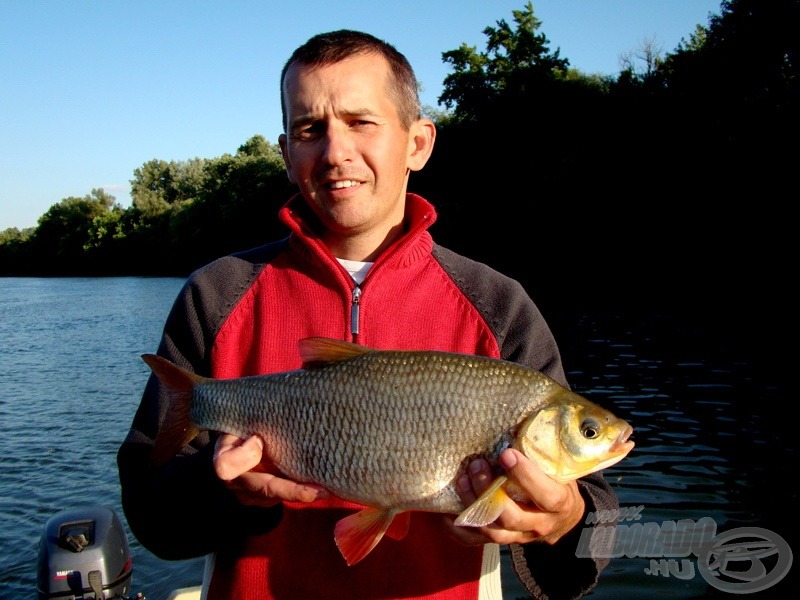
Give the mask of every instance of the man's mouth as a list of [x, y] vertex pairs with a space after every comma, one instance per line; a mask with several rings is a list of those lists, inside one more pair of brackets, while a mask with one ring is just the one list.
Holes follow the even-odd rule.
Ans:
[[352, 180], [342, 180], [338, 181], [335, 181], [328, 184], [328, 187], [335, 189], [340, 189], [352, 187], [359, 185], [360, 182]]

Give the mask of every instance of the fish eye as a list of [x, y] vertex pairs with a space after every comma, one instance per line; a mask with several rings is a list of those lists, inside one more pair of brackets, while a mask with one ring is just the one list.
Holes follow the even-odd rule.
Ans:
[[590, 419], [586, 419], [581, 423], [580, 428], [582, 435], [587, 439], [593, 439], [597, 438], [600, 434], [600, 430], [601, 428], [599, 423], [597, 420], [589, 418]]

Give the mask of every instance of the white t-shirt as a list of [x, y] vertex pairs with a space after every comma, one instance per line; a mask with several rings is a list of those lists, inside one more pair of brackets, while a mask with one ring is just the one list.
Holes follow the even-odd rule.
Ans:
[[363, 281], [367, 273], [374, 263], [370, 262], [355, 261], [337, 258], [337, 259], [352, 277], [359, 286]]

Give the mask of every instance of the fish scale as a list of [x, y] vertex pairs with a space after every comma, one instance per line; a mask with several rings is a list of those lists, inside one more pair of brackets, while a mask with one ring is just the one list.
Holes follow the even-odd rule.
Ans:
[[[499, 432], [514, 427], [524, 415], [546, 401], [548, 382], [532, 371], [507, 367], [482, 369], [484, 362], [474, 358], [468, 361], [446, 354], [410, 356], [405, 352], [386, 352], [380, 355], [368, 354], [342, 363], [270, 377], [263, 376], [233, 380], [215, 380], [196, 386], [191, 418], [201, 428], [231, 432], [243, 438], [257, 432], [268, 441], [268, 454], [279, 469], [293, 479], [321, 483], [335, 494], [377, 506], [389, 506], [457, 512], [462, 506], [455, 492], [454, 481], [465, 457], [482, 456], [495, 460], [493, 453]], [[472, 432], [469, 436], [462, 435], [463, 428]], [[441, 494], [444, 485], [451, 488]]]

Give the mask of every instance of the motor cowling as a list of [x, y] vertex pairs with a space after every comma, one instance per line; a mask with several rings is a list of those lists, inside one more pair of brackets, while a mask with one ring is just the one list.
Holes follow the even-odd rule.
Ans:
[[50, 518], [45, 525], [39, 543], [37, 588], [39, 600], [52, 599], [75, 600], [94, 599], [98, 600], [127, 599], [132, 580], [132, 563], [127, 536], [118, 515], [112, 509], [101, 506], [84, 506], [62, 511]]

